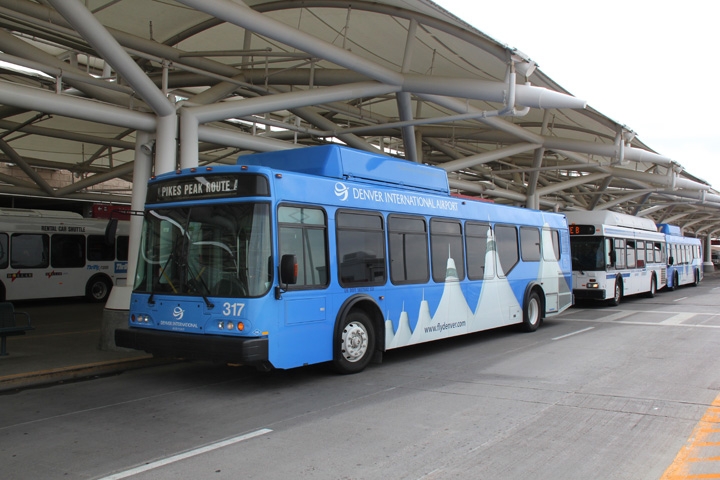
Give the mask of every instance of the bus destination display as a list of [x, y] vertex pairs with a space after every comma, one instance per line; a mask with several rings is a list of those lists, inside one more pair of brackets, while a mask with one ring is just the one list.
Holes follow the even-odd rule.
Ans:
[[185, 177], [163, 181], [155, 184], [149, 185], [147, 199], [148, 203], [166, 202], [205, 198], [224, 198], [242, 196], [269, 196], [269, 189], [267, 179], [259, 175], [203, 175], [205, 176]]
[[591, 235], [595, 234], [595, 225], [585, 225], [569, 224], [569, 231], [570, 235]]

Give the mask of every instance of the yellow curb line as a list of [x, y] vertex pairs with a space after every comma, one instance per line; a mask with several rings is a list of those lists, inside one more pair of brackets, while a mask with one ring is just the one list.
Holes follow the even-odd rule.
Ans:
[[717, 457], [703, 457], [696, 454], [697, 449], [703, 447], [720, 445], [718, 442], [707, 442], [709, 435], [720, 432], [720, 395], [718, 395], [702, 417], [693, 431], [686, 444], [680, 451], [673, 462], [664, 473], [660, 480], [716, 479], [720, 479], [720, 471], [716, 473], [694, 474], [689, 473], [691, 464], [697, 465], [700, 462], [716, 462], [720, 459]]

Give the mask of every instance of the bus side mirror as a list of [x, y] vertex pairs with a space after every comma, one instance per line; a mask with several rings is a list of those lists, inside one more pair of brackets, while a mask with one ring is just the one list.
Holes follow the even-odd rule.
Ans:
[[298, 267], [296, 255], [290, 254], [286, 254], [281, 257], [280, 272], [280, 283], [287, 285], [290, 284], [297, 284]]
[[279, 270], [279, 284], [275, 288], [275, 298], [279, 301], [282, 297], [282, 293], [286, 291], [288, 284], [297, 284], [298, 269], [297, 256], [292, 254], [286, 254], [281, 257], [281, 260]]
[[106, 226], [105, 232], [104, 236], [106, 245], [110, 246], [115, 244], [115, 241], [118, 224], [118, 219], [111, 218]]

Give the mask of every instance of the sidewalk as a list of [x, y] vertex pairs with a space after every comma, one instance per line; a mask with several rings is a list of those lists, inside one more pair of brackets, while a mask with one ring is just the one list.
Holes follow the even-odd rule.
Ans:
[[24, 335], [7, 337], [7, 350], [9, 355], [0, 357], [0, 392], [51, 383], [68, 381], [157, 364], [162, 361], [142, 352], [101, 350], [99, 347], [104, 304], [91, 304], [80, 298], [14, 302], [15, 310], [28, 312], [34, 329]]

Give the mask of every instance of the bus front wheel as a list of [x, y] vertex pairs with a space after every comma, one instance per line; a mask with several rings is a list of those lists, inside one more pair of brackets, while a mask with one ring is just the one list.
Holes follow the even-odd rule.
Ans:
[[360, 372], [368, 365], [372, 357], [375, 346], [375, 333], [371, 319], [363, 312], [359, 310], [352, 310], [343, 320], [337, 331], [334, 343], [334, 366], [339, 373], [348, 374]]
[[614, 291], [613, 297], [608, 301], [609, 305], [613, 306], [617, 306], [620, 304], [622, 297], [622, 280], [618, 277], [615, 282]]
[[112, 286], [112, 284], [108, 278], [102, 275], [96, 275], [89, 280], [86, 286], [86, 298], [92, 302], [102, 302], [106, 301], [110, 293]]
[[526, 332], [532, 332], [538, 329], [543, 317], [542, 312], [542, 305], [539, 294], [535, 291], [533, 291], [527, 296], [523, 310], [523, 317], [522, 330]]

